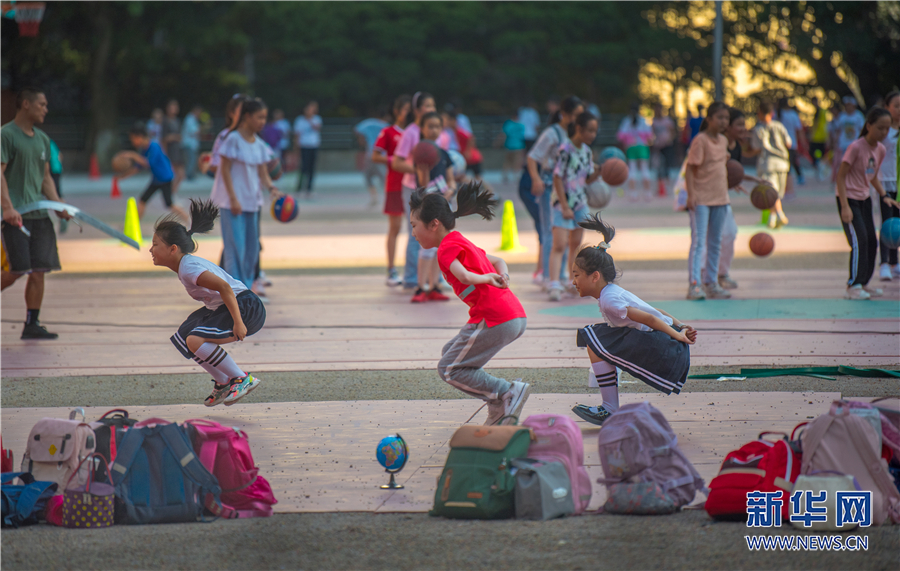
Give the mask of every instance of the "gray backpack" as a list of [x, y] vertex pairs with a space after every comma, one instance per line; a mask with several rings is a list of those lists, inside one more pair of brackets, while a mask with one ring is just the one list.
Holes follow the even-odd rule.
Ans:
[[575, 510], [570, 480], [565, 465], [556, 461], [548, 462], [527, 458], [520, 458], [512, 461], [511, 465], [516, 469], [515, 514], [517, 519], [546, 520], [572, 514]]

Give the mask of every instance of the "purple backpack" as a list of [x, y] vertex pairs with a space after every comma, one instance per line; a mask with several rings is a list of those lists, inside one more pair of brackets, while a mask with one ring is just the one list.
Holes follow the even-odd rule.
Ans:
[[590, 478], [584, 465], [584, 446], [581, 432], [576, 423], [568, 417], [552, 414], [530, 415], [521, 426], [532, 429], [534, 436], [528, 450], [528, 457], [548, 462], [557, 461], [564, 465], [570, 478], [575, 514], [580, 514], [586, 510], [592, 497], [592, 487]]
[[677, 508], [689, 504], [694, 498], [697, 491], [706, 492], [705, 483], [691, 463], [677, 446], [677, 438], [663, 414], [645, 401], [623, 405], [605, 421], [598, 435], [599, 454], [605, 477], [597, 480], [608, 486], [624, 482], [652, 482], [658, 485], [673, 501]]

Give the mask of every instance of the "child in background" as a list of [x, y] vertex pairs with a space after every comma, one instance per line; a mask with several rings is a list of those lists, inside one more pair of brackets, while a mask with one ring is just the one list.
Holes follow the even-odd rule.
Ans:
[[155, 227], [150, 253], [154, 265], [166, 267], [177, 273], [189, 296], [205, 305], [190, 315], [170, 339], [185, 358], [192, 359], [213, 376], [214, 387], [204, 404], [209, 407], [224, 403], [229, 407], [257, 388], [260, 380], [242, 370], [220, 346], [225, 344], [238, 341], [259, 331], [265, 323], [266, 315], [265, 308], [257, 296], [248, 290], [246, 286], [209, 261], [191, 254], [197, 249], [192, 235], [210, 232], [219, 213], [218, 208], [210, 201], [203, 202], [191, 199], [191, 226], [190, 230], [173, 219], [171, 215], [158, 222]]
[[518, 121], [518, 110], [514, 110], [511, 115], [504, 123], [502, 127], [501, 143], [506, 151], [503, 164], [502, 179], [504, 183], [508, 182], [508, 172], [516, 173], [522, 168], [525, 145], [525, 125]]
[[635, 178], [641, 178], [645, 200], [651, 200], [649, 163], [650, 155], [650, 143], [653, 137], [652, 131], [643, 116], [639, 115], [639, 106], [636, 102], [631, 108], [629, 116], [624, 118], [617, 133], [617, 139], [622, 143], [626, 150], [626, 155], [629, 165], [629, 195], [632, 200], [636, 200]]
[[[419, 188], [424, 190], [426, 194], [439, 193], [449, 202], [456, 191], [456, 183], [451, 159], [448, 152], [438, 147], [435, 142], [436, 149], [439, 157], [437, 164], [432, 167], [426, 164], [415, 164]], [[451, 299], [442, 293], [438, 285], [439, 275], [439, 268], [437, 262], [437, 247], [420, 247], [418, 254], [418, 287], [410, 302], [417, 303], [428, 301], [446, 301]], [[441, 115], [436, 112], [428, 112], [421, 119], [421, 130], [422, 140], [436, 142], [441, 133], [443, 128]]]
[[600, 215], [592, 215], [589, 219], [580, 223], [583, 228], [600, 232], [604, 239], [596, 246], [586, 246], [578, 252], [573, 267], [572, 282], [581, 297], [597, 298], [601, 314], [606, 322], [585, 327], [578, 332], [579, 346], [586, 346], [594, 375], [602, 395], [602, 404], [597, 406], [577, 405], [571, 411], [589, 423], [600, 425], [619, 408], [617, 366], [664, 394], [679, 393], [687, 377], [690, 365], [690, 345], [696, 341], [697, 332], [664, 311], [650, 306], [642, 300], [614, 283], [619, 274], [608, 251], [616, 229], [601, 220]]
[[886, 109], [875, 107], [869, 111], [859, 138], [849, 145], [843, 157], [837, 178], [837, 204], [844, 231], [851, 248], [850, 269], [846, 298], [854, 300], [862, 300], [883, 295], [881, 288], [868, 288], [867, 285], [874, 272], [877, 247], [877, 238], [874, 224], [869, 186], [871, 184], [876, 190], [882, 203], [889, 207], [898, 208], [897, 202], [887, 194], [879, 179], [878, 173], [887, 152], [882, 142], [886, 137], [891, 127], [891, 115]]
[[[62, 160], [62, 155], [56, 143], [51, 138], [50, 143], [50, 174], [56, 187], [58, 196], [62, 199], [63, 195], [61, 188], [61, 175], [63, 171]], [[68, 220], [64, 218], [60, 218], [59, 234], [66, 233], [68, 225]]]
[[768, 222], [769, 228], [774, 229], [779, 225], [788, 225], [788, 219], [784, 213], [782, 203], [787, 185], [787, 178], [791, 168], [789, 150], [792, 146], [793, 141], [790, 135], [782, 124], [774, 119], [774, 108], [770, 102], [761, 102], [757, 112], [757, 123], [752, 130], [752, 135], [750, 148], [744, 152], [749, 157], [757, 156], [757, 176], [770, 182], [778, 193], [778, 198], [774, 206], [774, 215], [770, 214]]
[[189, 221], [188, 214], [179, 206], [174, 204], [172, 196], [172, 185], [174, 177], [172, 166], [167, 156], [163, 152], [159, 144], [151, 140], [144, 124], [136, 123], [129, 132], [130, 143], [139, 151], [129, 155], [135, 165], [129, 170], [117, 177], [123, 179], [133, 175], [143, 169], [149, 168], [152, 175], [151, 181], [147, 188], [138, 200], [138, 216], [142, 219], [147, 203], [157, 191], [161, 191], [166, 207], [185, 221]]
[[155, 108], [151, 113], [151, 118], [146, 124], [148, 135], [151, 141], [161, 144], [162, 126], [164, 119], [164, 114], [162, 108]]
[[510, 381], [492, 376], [483, 369], [487, 362], [503, 348], [521, 336], [526, 328], [526, 315], [519, 300], [509, 289], [508, 267], [502, 259], [488, 255], [454, 229], [458, 218], [477, 213], [487, 220], [491, 219], [498, 201], [478, 183], [466, 183], [459, 190], [457, 212], [451, 211], [449, 202], [436, 193], [428, 194], [421, 188], [410, 199], [410, 218], [415, 236], [424, 248], [438, 247], [437, 259], [441, 270], [455, 292], [469, 307], [470, 318], [466, 326], [444, 346], [438, 368], [441, 379], [469, 395], [488, 402], [488, 416], [485, 425], [497, 424], [507, 416], [519, 417], [530, 392], [530, 385], [518, 379]]
[[560, 281], [564, 253], [568, 247], [570, 265], [582, 243], [583, 230], [578, 224], [589, 216], [585, 187], [600, 177], [600, 170], [594, 163], [590, 146], [596, 137], [598, 126], [597, 118], [588, 112], [582, 112], [568, 128], [568, 139], [561, 146], [553, 173], [552, 222], [552, 250], [550, 258], [550, 274], [549, 297], [550, 301], [560, 301], [563, 291]]
[[[894, 91], [885, 96], [884, 106], [891, 115], [891, 124], [888, 134], [883, 143], [886, 149], [886, 154], [880, 169], [880, 179], [883, 187], [888, 196], [893, 200], [897, 200], [897, 175], [900, 165], [900, 111], [900, 91]], [[880, 275], [880, 281], [890, 281], [894, 278], [900, 278], [900, 265], [898, 265], [898, 249], [888, 249], [884, 244], [880, 242], [880, 258], [881, 262]], [[900, 217], [900, 211], [894, 207], [889, 207], [883, 200], [880, 204], [882, 224], [891, 218]]]
[[[692, 141], [686, 162], [685, 183], [687, 194], [686, 206], [689, 213], [691, 225], [691, 251], [689, 257], [689, 288], [686, 299], [697, 300], [709, 297], [714, 299], [731, 297], [730, 293], [717, 282], [722, 233], [729, 203], [726, 165], [729, 158], [727, 137], [723, 134], [729, 123], [729, 107], [721, 102], [714, 102], [709, 107], [699, 133]], [[702, 276], [701, 265], [704, 248], [706, 253], [706, 273]]]
[[404, 212], [402, 188], [403, 173], [394, 169], [391, 164], [396, 149], [407, 125], [407, 116], [410, 111], [410, 95], [401, 95], [394, 102], [393, 108], [394, 124], [387, 127], [381, 131], [375, 143], [372, 154], [372, 163], [387, 165], [387, 175], [385, 181], [385, 197], [384, 214], [388, 215], [389, 223], [386, 246], [388, 263], [386, 285], [391, 286], [398, 286], [403, 284], [395, 267], [396, 244], [402, 222]]

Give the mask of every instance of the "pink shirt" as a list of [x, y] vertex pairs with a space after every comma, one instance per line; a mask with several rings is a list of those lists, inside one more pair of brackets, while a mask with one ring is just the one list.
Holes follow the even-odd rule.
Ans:
[[885, 147], [879, 142], [874, 147], [869, 144], [864, 137], [860, 137], [850, 144], [843, 156], [842, 162], [849, 164], [850, 168], [845, 179], [846, 194], [848, 199], [859, 200], [866, 200], [870, 194], [869, 186], [871, 180], [876, 177], [886, 153]]
[[[421, 136], [421, 132], [419, 126], [415, 123], [410, 123], [405, 129], [395, 151], [394, 155], [403, 159], [408, 158], [415, 146], [419, 143]], [[404, 173], [402, 183], [404, 187], [415, 189], [418, 185], [417, 184], [415, 173]]]

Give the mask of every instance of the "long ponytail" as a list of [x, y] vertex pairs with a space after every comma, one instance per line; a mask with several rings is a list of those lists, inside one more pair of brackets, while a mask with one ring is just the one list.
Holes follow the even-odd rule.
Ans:
[[613, 258], [607, 251], [615, 235], [615, 228], [602, 220], [599, 213], [590, 216], [585, 220], [578, 223], [584, 229], [600, 232], [604, 239], [596, 246], [586, 246], [580, 250], [574, 262], [589, 275], [599, 271], [606, 283], [612, 283], [620, 276], [620, 272], [616, 269]]
[[197, 246], [192, 237], [195, 234], [203, 234], [213, 230], [215, 222], [219, 215], [219, 208], [210, 200], [202, 201], [198, 199], [190, 199], [191, 228], [189, 229], [179, 222], [175, 214], [169, 214], [157, 221], [154, 228], [154, 233], [164, 242], [169, 245], [176, 245], [185, 254], [189, 254], [195, 251]]
[[457, 195], [457, 209], [454, 213], [450, 208], [449, 202], [439, 193], [427, 193], [423, 187], [412, 193], [409, 203], [410, 213], [415, 213], [418, 219], [427, 225], [434, 220], [438, 220], [447, 230], [454, 230], [458, 218], [478, 213], [484, 220], [491, 220], [494, 215], [493, 209], [498, 206], [499, 202], [490, 191], [484, 188], [480, 182], [470, 182], [461, 186]]

